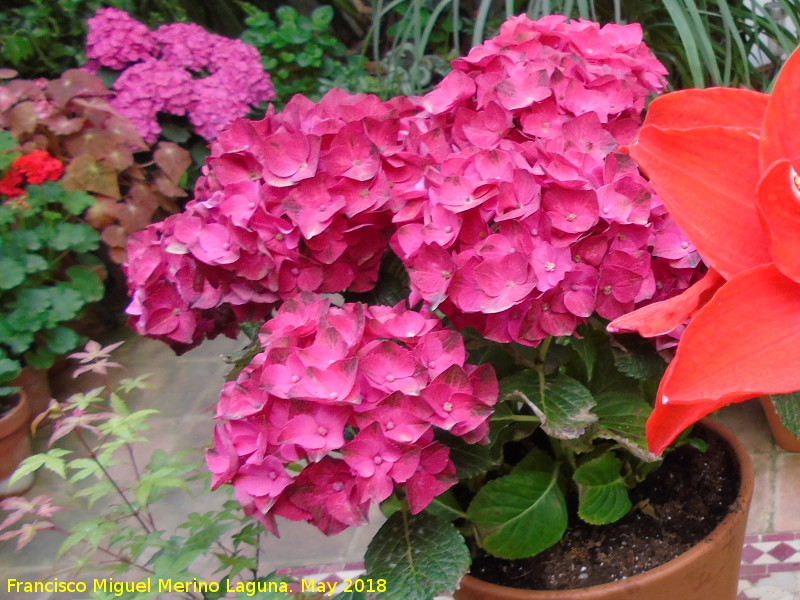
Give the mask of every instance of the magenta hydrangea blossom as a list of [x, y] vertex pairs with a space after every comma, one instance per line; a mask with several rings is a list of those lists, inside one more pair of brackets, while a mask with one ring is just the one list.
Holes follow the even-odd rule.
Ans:
[[159, 112], [181, 116], [187, 115], [198, 134], [210, 141], [235, 119], [245, 116], [253, 106], [276, 97], [269, 75], [262, 68], [260, 55], [256, 49], [240, 41], [209, 33], [198, 25], [180, 23], [163, 25], [153, 32], [120, 9], [102, 8], [89, 20], [86, 51], [89, 60], [88, 69], [94, 73], [100, 66], [122, 71], [113, 86], [116, 95], [110, 100], [115, 109], [133, 122], [144, 139], [150, 143], [155, 142], [161, 131], [157, 118]]
[[[381, 152], [375, 145], [399, 136], [397, 121], [408, 105], [403, 101], [382, 102], [373, 96], [356, 96], [333, 90], [318, 104], [296, 96], [279, 116], [270, 111], [261, 122], [238, 120], [213, 143], [204, 176], [199, 179], [194, 199], [183, 211], [133, 236], [128, 245], [127, 279], [132, 301], [128, 309], [133, 327], [141, 334], [163, 339], [182, 351], [220, 333], [235, 335], [237, 322], [264, 319], [277, 304], [299, 292], [369, 292], [376, 283], [379, 267], [393, 231], [392, 217], [401, 203], [392, 197], [383, 158], [396, 151], [389, 143]], [[342, 154], [350, 152], [350, 162], [342, 162]]]
[[244, 508], [276, 532], [275, 516], [311, 522], [328, 535], [366, 522], [369, 505], [387, 499], [396, 488], [404, 488], [411, 512], [421, 512], [431, 500], [457, 482], [447, 447], [433, 439], [434, 427], [474, 443], [484, 441], [488, 432], [488, 417], [498, 396], [498, 384], [492, 367], [465, 364], [466, 353], [461, 335], [445, 328], [434, 314], [412, 311], [399, 304], [393, 307], [349, 303], [339, 307], [314, 294], [303, 293], [283, 303], [275, 316], [264, 324], [259, 337], [262, 350], [234, 381], [225, 384], [217, 410], [214, 446], [207, 458], [214, 485], [231, 484]]
[[[454, 70], [430, 94], [411, 100], [422, 110], [411, 118], [407, 144], [429, 164], [417, 186], [426, 190], [427, 199], [394, 218], [399, 227], [390, 245], [409, 269], [412, 303], [422, 299], [428, 308], [439, 308], [459, 327], [471, 326], [491, 340], [535, 345], [550, 335], [568, 335], [593, 312], [612, 320], [640, 303], [661, 299], [688, 285], [695, 275], [698, 258], [630, 159], [619, 148], [633, 139], [646, 97], [664, 88], [664, 69], [642, 42], [640, 26], [605, 25], [553, 16], [535, 22], [522, 15], [506, 22], [498, 35], [453, 63]], [[427, 140], [433, 132], [440, 138], [434, 146]]]

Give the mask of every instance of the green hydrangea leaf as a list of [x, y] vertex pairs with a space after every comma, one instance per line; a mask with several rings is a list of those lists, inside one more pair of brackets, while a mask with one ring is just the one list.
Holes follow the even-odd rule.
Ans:
[[634, 379], [641, 380], [659, 380], [665, 371], [666, 365], [665, 361], [659, 356], [655, 354], [651, 354], [634, 352], [620, 352], [618, 351], [614, 353], [614, 361], [617, 368], [620, 372]]
[[620, 443], [629, 451], [640, 459], [650, 462], [660, 460], [648, 451], [645, 429], [647, 420], [651, 412], [649, 404], [641, 397], [633, 393], [609, 391], [598, 394], [596, 398], [597, 404], [594, 411], [598, 418], [597, 422], [592, 426], [592, 437], [598, 438], [612, 439]]
[[558, 469], [550, 473], [535, 472], [513, 473], [488, 482], [475, 496], [466, 513], [477, 528], [481, 545], [486, 551], [501, 558], [514, 559], [532, 556], [548, 548], [559, 541], [566, 530], [568, 519], [565, 498], [558, 484]]
[[470, 444], [466, 442], [461, 438], [445, 432], [441, 432], [436, 439], [447, 446], [450, 450], [449, 456], [456, 467], [457, 476], [460, 480], [478, 476], [484, 473], [494, 464], [489, 446], [477, 444]]
[[405, 511], [398, 511], [382, 526], [370, 543], [365, 554], [366, 577], [373, 580], [386, 579], [386, 592], [379, 595], [384, 600], [428, 600], [446, 591], [451, 592], [470, 565], [470, 559], [468, 549], [461, 535], [452, 524], [424, 512], [416, 515], [410, 515]]
[[9, 258], [0, 258], [0, 289], [7, 290], [15, 288], [25, 280], [26, 271], [24, 267], [17, 262]]
[[547, 379], [544, 386], [540, 385], [538, 374], [531, 370], [525, 370], [501, 382], [501, 398], [508, 400], [517, 398], [529, 405], [541, 421], [541, 426], [548, 435], [561, 439], [576, 439], [585, 433], [587, 427], [598, 419], [592, 411], [595, 405], [595, 401], [590, 391], [575, 379], [561, 375]]
[[622, 464], [612, 453], [608, 452], [583, 464], [574, 473], [573, 477], [578, 486], [579, 494], [579, 505], [578, 514], [586, 522], [595, 525], [603, 525], [617, 521], [628, 513], [632, 506], [624, 479], [620, 472]]

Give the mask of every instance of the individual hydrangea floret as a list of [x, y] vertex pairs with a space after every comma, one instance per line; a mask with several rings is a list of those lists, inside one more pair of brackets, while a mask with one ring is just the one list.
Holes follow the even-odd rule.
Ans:
[[465, 364], [466, 349], [459, 333], [444, 329], [436, 315], [408, 310], [402, 303], [392, 307], [349, 303], [339, 307], [316, 295], [303, 293], [283, 304], [274, 317], [265, 323], [259, 336], [262, 350], [234, 381], [225, 384], [217, 410], [214, 448], [206, 455], [214, 486], [232, 484], [243, 507], [276, 533], [275, 516], [310, 522], [329, 535], [366, 522], [369, 505], [386, 500], [396, 488], [403, 488], [412, 514], [420, 512], [437, 496], [456, 482], [455, 469], [446, 446], [434, 440], [434, 429], [446, 431], [471, 443], [483, 442], [488, 432], [488, 417], [498, 396], [498, 383], [491, 367]]
[[111, 102], [118, 111], [136, 124], [139, 132], [146, 141], [153, 143], [161, 132], [157, 119], [159, 113], [187, 116], [199, 135], [210, 141], [235, 119], [245, 116], [253, 106], [276, 97], [268, 74], [263, 69], [260, 56], [255, 48], [240, 41], [209, 33], [196, 24], [179, 23], [161, 26], [154, 32], [122, 11], [115, 9], [101, 9], [88, 21], [87, 56], [91, 59], [87, 69], [95, 72], [100, 66], [122, 71], [112, 87], [116, 94]]

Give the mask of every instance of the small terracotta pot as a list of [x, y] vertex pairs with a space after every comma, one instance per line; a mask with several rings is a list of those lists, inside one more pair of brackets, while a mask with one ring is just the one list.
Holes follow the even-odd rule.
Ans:
[[30, 417], [30, 410], [23, 390], [19, 394], [19, 402], [11, 411], [0, 417], [0, 499], [9, 496], [21, 494], [28, 490], [33, 485], [33, 478], [29, 477], [16, 483], [13, 488], [8, 485], [7, 480], [16, 469], [20, 462], [31, 454], [30, 437], [28, 431], [28, 424]]
[[771, 399], [767, 396], [760, 396], [759, 400], [773, 435], [774, 440], [779, 447], [785, 450], [795, 452], [800, 452], [800, 439], [788, 430], [782, 423], [775, 407]]
[[727, 430], [714, 421], [703, 421], [704, 425], [723, 439], [738, 465], [741, 483], [739, 493], [727, 517], [702, 541], [677, 558], [646, 572], [623, 580], [581, 589], [553, 591], [537, 591], [506, 587], [485, 582], [468, 575], [463, 578], [459, 588], [454, 594], [455, 600], [723, 600], [736, 600], [743, 541], [754, 482], [753, 467], [747, 452], [738, 440]]
[[30, 415], [28, 421], [28, 425], [41, 413], [47, 410], [52, 396], [48, 376], [47, 370], [40, 370], [29, 367], [24, 367], [20, 374], [10, 385], [22, 388], [25, 394], [29, 408]]

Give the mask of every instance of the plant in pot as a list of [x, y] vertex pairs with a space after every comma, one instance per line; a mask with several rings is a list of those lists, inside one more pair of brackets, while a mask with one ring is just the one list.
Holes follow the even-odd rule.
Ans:
[[22, 461], [30, 455], [31, 449], [28, 427], [30, 415], [30, 410], [24, 393], [3, 385], [0, 389], [0, 499], [10, 496], [21, 494], [28, 490], [33, 483], [35, 477], [31, 474], [12, 482], [11, 476]]
[[[214, 487], [230, 483], [247, 512], [277, 533], [277, 517], [311, 522], [329, 535], [366, 522], [369, 505], [382, 503], [392, 515], [367, 553], [367, 580], [382, 597], [425, 598], [454, 587], [470, 562], [468, 544], [510, 557], [537, 554], [558, 541], [570, 517], [600, 523], [650, 512], [647, 496], [632, 502], [627, 491], [651, 469], [655, 456], [645, 448], [643, 429], [657, 360], [624, 351], [632, 342], [610, 341], [594, 321], [613, 319], [650, 302], [670, 299], [702, 276], [698, 256], [620, 145], [633, 142], [647, 95], [663, 88], [663, 69], [641, 42], [641, 30], [552, 17], [535, 22], [520, 16], [505, 23], [499, 35], [453, 63], [454, 70], [425, 96], [387, 100], [333, 90], [316, 103], [297, 95], [279, 115], [270, 110], [261, 122], [237, 121], [212, 144], [207, 170], [185, 211], [134, 235], [127, 246], [131, 325], [140, 333], [165, 340], [180, 352], [220, 333], [235, 335], [242, 320], [266, 320], [243, 363], [223, 388], [209, 463]], [[736, 531], [722, 536], [732, 556], [721, 590], [700, 587], [699, 595], [722, 598], [734, 593], [748, 491], [745, 483]], [[662, 332], [660, 349], [674, 345], [679, 329]]]
[[[22, 385], [20, 378], [23, 368], [43, 371], [78, 344], [79, 336], [69, 325], [89, 304], [102, 298], [104, 291], [102, 278], [104, 271], [100, 262], [92, 253], [99, 248], [100, 235], [78, 218], [93, 202], [93, 197], [82, 191], [67, 192], [59, 182], [64, 172], [63, 164], [44, 151], [36, 150], [24, 154], [18, 151], [16, 140], [6, 132], [0, 132], [0, 170], [4, 175], [0, 181], [0, 337], [0, 391], [9, 392], [8, 386]], [[34, 415], [47, 407], [48, 393], [31, 408]]]

